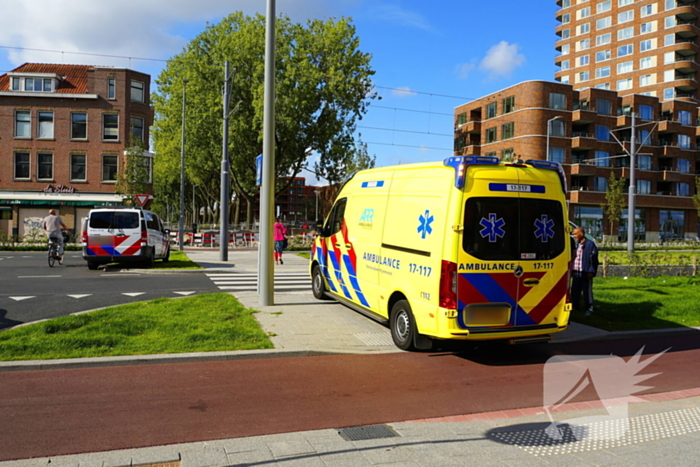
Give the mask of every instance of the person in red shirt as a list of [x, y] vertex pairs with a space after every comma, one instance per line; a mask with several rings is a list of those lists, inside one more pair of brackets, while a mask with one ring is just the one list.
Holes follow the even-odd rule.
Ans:
[[284, 264], [283, 262], [282, 255], [284, 250], [287, 233], [285, 226], [281, 223], [279, 218], [276, 218], [276, 221], [274, 225], [274, 254], [275, 264]]

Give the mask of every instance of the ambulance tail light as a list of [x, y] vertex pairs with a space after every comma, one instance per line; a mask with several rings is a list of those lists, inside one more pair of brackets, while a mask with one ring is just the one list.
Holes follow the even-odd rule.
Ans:
[[442, 261], [441, 268], [441, 272], [439, 290], [439, 306], [448, 309], [457, 309], [457, 263], [446, 261]]
[[148, 234], [147, 230], [143, 229], [141, 231], [141, 237], [140, 242], [141, 242], [140, 246], [143, 247], [147, 247], [148, 245]]

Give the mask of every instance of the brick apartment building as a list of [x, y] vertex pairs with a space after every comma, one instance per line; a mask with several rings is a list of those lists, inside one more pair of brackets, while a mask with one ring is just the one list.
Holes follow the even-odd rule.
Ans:
[[[611, 234], [602, 210], [610, 172], [627, 180], [630, 175], [630, 159], [621, 144], [630, 149], [632, 116], [634, 112], [637, 144], [635, 235], [640, 240], [695, 238], [700, 231], [697, 213], [691, 198], [696, 192], [695, 179], [700, 170], [697, 74], [700, 66], [696, 61], [699, 10], [696, 1], [672, 0], [559, 0], [556, 49], [561, 53], [555, 60], [560, 69], [555, 75], [556, 82], [536, 81], [524, 82], [455, 108], [455, 154], [493, 155], [505, 159], [549, 159], [563, 164], [569, 186], [570, 218], [599, 238]], [[627, 237], [628, 214], [625, 209], [612, 234], [624, 241]]]
[[[149, 103], [150, 76], [133, 70], [93, 66], [28, 63], [0, 76], [0, 232], [22, 236], [34, 229], [50, 208], [56, 209], [73, 232], [80, 231], [80, 221], [92, 207], [122, 204], [122, 197], [114, 193], [117, 178], [125, 163], [126, 149], [132, 135], [148, 143], [149, 128], [153, 120], [153, 111]], [[144, 163], [152, 168], [152, 155], [144, 152]]]

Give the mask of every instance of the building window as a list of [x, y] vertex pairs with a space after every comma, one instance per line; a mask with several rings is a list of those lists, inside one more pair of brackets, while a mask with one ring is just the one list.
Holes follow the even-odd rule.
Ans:
[[565, 60], [561, 62], [561, 71], [566, 70], [570, 68], [570, 64], [569, 60]]
[[680, 134], [677, 136], [678, 146], [682, 149], [691, 149], [691, 138], [687, 135]]
[[568, 55], [570, 51], [570, 46], [569, 44], [565, 44], [564, 46], [563, 44], [561, 51], [561, 55]]
[[692, 113], [689, 111], [680, 110], [679, 112], [678, 110], [678, 120], [681, 124], [686, 125], [691, 125], [692, 123]]
[[589, 71], [579, 72], [577, 82], [584, 82], [589, 80]]
[[14, 152], [14, 178], [21, 180], [30, 180], [30, 154], [27, 152]]
[[624, 28], [617, 31], [617, 37], [618, 41], [628, 39], [633, 37], [634, 35], [633, 31], [633, 27], [627, 27], [629, 28]]
[[653, 74], [650, 74], [646, 75], [640, 76], [639, 80], [640, 86], [648, 86], [652, 84], [654, 84], [652, 79], [654, 75]]
[[586, 34], [590, 32], [590, 23], [585, 23], [578, 26], [578, 35], [581, 35]]
[[19, 91], [20, 89], [20, 78], [18, 77], [12, 77], [11, 84], [11, 90], [14, 91]]
[[581, 51], [586, 50], [590, 48], [590, 39], [585, 39], [576, 43], [576, 49], [577, 51]]
[[691, 165], [689, 160], [680, 158], [677, 161], [677, 171], [681, 173], [690, 173], [690, 167]]
[[629, 44], [617, 48], [617, 56], [619, 57], [623, 57], [629, 55], [633, 53], [633, 44]]
[[497, 131], [496, 127], [494, 127], [486, 130], [486, 135], [485, 139], [486, 143], [491, 143], [496, 141], [497, 137]]
[[506, 124], [502, 125], [501, 138], [502, 140], [513, 138], [514, 136], [514, 122], [511, 122]]
[[568, 39], [570, 36], [570, 29], [566, 29], [561, 31], [561, 38], [564, 39]]
[[86, 154], [71, 154], [71, 181], [86, 181]]
[[633, 71], [633, 61], [626, 61], [628, 62], [618, 63], [617, 68], [617, 73], [620, 74], [627, 73]]
[[644, 120], [653, 120], [653, 107], [648, 105], [639, 105], [638, 108], [639, 113], [639, 117]]
[[597, 4], [596, 11], [597, 14], [603, 13], [611, 10], [611, 0], [607, 0]]
[[555, 136], [565, 136], [565, 125], [563, 121], [561, 120], [552, 120], [554, 121], [550, 121], [550, 135]]
[[87, 139], [87, 113], [81, 112], [75, 112], [71, 114], [71, 139], [81, 139], [83, 140]]
[[654, 4], [650, 4], [652, 5], [646, 5], [641, 7], [640, 10], [640, 16], [643, 18], [654, 14]]
[[634, 19], [634, 13], [633, 9], [628, 11], [622, 12], [618, 14], [618, 24], [620, 24], [631, 21]]
[[603, 177], [595, 177], [594, 180], [594, 186], [593, 190], [595, 191], [602, 192], [606, 192], [607, 190], [607, 179]]
[[566, 109], [566, 97], [564, 94], [556, 93], [550, 93], [549, 106], [552, 109]]
[[663, 96], [664, 100], [673, 99], [674, 97], [674, 88], [667, 88], [663, 90]]
[[103, 114], [103, 140], [119, 140], [119, 114]]
[[37, 153], [37, 180], [53, 180], [53, 154], [49, 153]]
[[570, 14], [567, 13], [567, 14], [562, 15], [562, 24], [566, 24], [570, 22]]
[[612, 103], [610, 100], [604, 99], [597, 99], [596, 102], [596, 111], [601, 115], [611, 115], [612, 113]]
[[515, 154], [513, 148], [509, 148], [501, 151], [501, 160], [505, 162], [512, 162], [514, 159]]
[[[459, 113], [457, 117], [457, 122], [458, 126], [461, 126], [467, 123], [467, 117], [466, 113]], [[132, 128], [134, 127], [133, 116], [132, 118]], [[143, 122], [141, 122], [142, 127], [143, 126]], [[133, 134], [133, 130], [132, 130], [132, 134]]]
[[654, 21], [650, 22], [641, 24], [640, 29], [640, 34], [647, 34], [653, 32], [654, 32], [655, 27], [654, 29], [655, 22]]
[[668, 10], [674, 9], [678, 6], [676, 6], [676, 1], [678, 0], [665, 0], [665, 9]]
[[668, 46], [676, 44], [675, 43], [675, 34], [670, 34], [665, 36], [664, 37], [664, 46]]
[[687, 183], [677, 183], [677, 191], [676, 196], [690, 196], [690, 185]]
[[647, 51], [653, 49], [653, 41], [652, 39], [648, 39], [640, 42], [640, 46], [641, 52]]
[[461, 135], [454, 139], [454, 151], [456, 152], [460, 152], [466, 145], [466, 137], [465, 135]]
[[54, 116], [53, 112], [45, 111], [38, 111], [38, 132], [37, 137], [41, 139], [54, 139]]
[[488, 119], [493, 118], [497, 116], [497, 104], [498, 103], [494, 102], [489, 104], [486, 107], [486, 118]]
[[595, 129], [595, 133], [596, 139], [600, 140], [601, 141], [609, 141], [610, 139], [610, 130], [608, 126], [602, 125], [596, 125]]
[[618, 2], [618, 6], [622, 7], [623, 6], [629, 5], [633, 3], [634, 3], [635, 0], [619, 0]]
[[617, 85], [617, 90], [619, 91], [623, 91], [628, 90], [632, 88], [632, 79], [630, 78], [628, 79], [618, 80]]
[[611, 33], [605, 33], [607, 34], [603, 34], [596, 37], [596, 46], [600, 46], [602, 45], [609, 44], [611, 41]]
[[562, 164], [565, 163], [565, 157], [566, 153], [564, 148], [558, 147], [551, 147], [550, 145], [548, 158], [547, 160], [560, 163]]
[[560, 82], [564, 84], [569, 84], [570, 78], [567, 74], [566, 76], [564, 76], [560, 77]]
[[[144, 140], [144, 119], [141, 117], [131, 117], [131, 127], [130, 132], [133, 138], [135, 138], [143, 142]], [[465, 122], [460, 123], [460, 125], [466, 123], [466, 114], [459, 114], [464, 117]]]
[[609, 167], [610, 165], [610, 156], [608, 152], [602, 151], [595, 151], [595, 165], [599, 167]]
[[605, 50], [596, 53], [596, 62], [598, 62], [608, 60], [611, 58], [611, 51], [609, 50]]
[[503, 98], [502, 105], [502, 113], [505, 114], [513, 112], [515, 109], [515, 96], [511, 96], [504, 99]]
[[131, 80], [131, 100], [137, 102], [144, 102], [144, 83], [139, 81]]
[[608, 65], [607, 67], [603, 67], [599, 68], [596, 69], [596, 78], [600, 78], [609, 77], [610, 75], [610, 68]]
[[102, 160], [102, 182], [117, 182], [118, 164], [118, 156], [114, 155], [103, 155]]
[[107, 86], [108, 88], [107, 97], [110, 101], [116, 99], [116, 78], [111, 76], [108, 80]]
[[578, 66], [585, 66], [589, 64], [590, 62], [590, 56], [588, 55], [585, 55], [578, 57]]
[[637, 164], [639, 169], [642, 170], [651, 170], [652, 161], [651, 156], [647, 155], [638, 155], [637, 158]]
[[23, 111], [15, 111], [15, 138], [31, 138], [31, 116], [29, 111], [21, 110]]
[[596, 29], [599, 30], [606, 28], [611, 26], [611, 17], [609, 16], [597, 20], [596, 23]]
[[610, 90], [610, 83], [603, 83], [595, 85], [595, 89], [599, 89]]
[[640, 69], [644, 69], [653, 67], [653, 58], [655, 57], [646, 57], [641, 59], [640, 60]]
[[641, 180], [641, 179], [636, 181], [636, 184], [637, 194], [643, 195], [652, 193], [651, 192], [651, 181], [649, 180]]
[[24, 91], [41, 92], [48, 92], [52, 91], [52, 79], [34, 78], [24, 78]]
[[649, 144], [651, 140], [650, 141], [651, 134], [649, 130], [640, 130], [638, 131], [637, 140], [638, 144], [642, 145]]
[[577, 12], [577, 19], [583, 19], [589, 17], [591, 13], [591, 8], [589, 7], [585, 7]]
[[665, 239], [677, 239], [684, 238], [685, 231], [684, 222], [684, 212], [680, 211], [660, 210], [659, 212], [661, 236]]

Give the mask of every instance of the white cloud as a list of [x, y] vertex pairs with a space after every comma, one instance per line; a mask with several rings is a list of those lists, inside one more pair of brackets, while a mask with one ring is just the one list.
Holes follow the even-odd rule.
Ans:
[[485, 57], [480, 63], [479, 68], [489, 73], [491, 78], [506, 77], [510, 76], [512, 72], [526, 61], [525, 56], [520, 53], [518, 44], [510, 44], [506, 41], [502, 41], [490, 48]]
[[[39, 3], [24, 1], [13, 2], [12, 8], [3, 8], [0, 17], [0, 45], [19, 49], [5, 49], [8, 61], [15, 66], [28, 62], [102, 65], [124, 67], [141, 70], [145, 67], [162, 67], [163, 63], [137, 60], [135, 58], [166, 59], [177, 53], [196, 35], [205, 29], [206, 22], [215, 23], [234, 11], [241, 11], [249, 15], [266, 12], [266, 2], [261, 0], [239, 0], [232, 2], [225, 0], [121, 0], [107, 5], [97, 0], [53, 0]], [[302, 22], [309, 18], [326, 18], [342, 12], [344, 7], [355, 3], [359, 0], [337, 0], [333, 2], [318, 2], [314, 0], [277, 0], [277, 14], [287, 14], [292, 20]], [[62, 54], [25, 49], [36, 49], [67, 52]], [[113, 56], [133, 57], [131, 60]], [[86, 55], [66, 53], [79, 52]]]
[[464, 80], [468, 78], [471, 73], [475, 68], [476, 67], [474, 63], [465, 63], [457, 65], [457, 69], [456, 69], [458, 77], [460, 80]]
[[429, 23], [423, 16], [415, 12], [406, 10], [397, 5], [376, 5], [371, 8], [370, 13], [373, 18], [392, 22], [401, 25], [421, 29], [428, 31], [433, 31], [433, 27]]
[[417, 95], [418, 94], [414, 91], [409, 88], [411, 87], [400, 87], [392, 89], [391, 93], [393, 96], [401, 98], [410, 97]]

